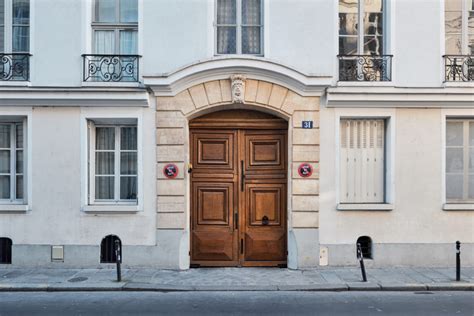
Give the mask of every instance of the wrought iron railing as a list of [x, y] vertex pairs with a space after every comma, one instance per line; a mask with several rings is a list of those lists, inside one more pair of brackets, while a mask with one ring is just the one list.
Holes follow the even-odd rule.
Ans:
[[474, 55], [444, 55], [445, 67], [445, 81], [463, 81], [467, 82], [470, 81], [474, 81]]
[[392, 59], [393, 55], [338, 55], [339, 61], [339, 81], [391, 81], [392, 63]]
[[83, 54], [83, 81], [94, 82], [138, 82], [139, 76], [139, 55], [113, 55]]
[[29, 67], [30, 53], [10, 53], [8, 54], [4, 53], [0, 53], [0, 81], [29, 81]]

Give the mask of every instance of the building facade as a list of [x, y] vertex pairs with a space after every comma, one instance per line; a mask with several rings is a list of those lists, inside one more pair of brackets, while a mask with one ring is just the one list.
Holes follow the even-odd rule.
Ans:
[[114, 250], [120, 244], [123, 265], [183, 269], [204, 266], [287, 266], [294, 269], [356, 264], [356, 242], [371, 266], [450, 266], [455, 261], [454, 241], [461, 241], [464, 264], [474, 265], [474, 6], [473, 0], [70, 0], [0, 0], [0, 262], [0, 266], [98, 267], [116, 261]]

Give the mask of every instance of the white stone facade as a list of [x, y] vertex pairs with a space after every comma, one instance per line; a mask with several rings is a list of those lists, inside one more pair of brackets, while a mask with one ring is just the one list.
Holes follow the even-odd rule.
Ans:
[[[358, 236], [371, 236], [373, 243], [373, 258], [367, 264], [377, 266], [451, 266], [454, 262], [454, 241], [462, 241], [464, 265], [474, 265], [474, 203], [451, 206], [446, 200], [446, 120], [452, 118], [474, 119], [474, 82], [444, 82], [444, 0], [389, 0], [386, 41], [393, 55], [392, 80], [385, 82], [339, 82], [338, 45], [338, 5], [334, 0], [263, 0], [263, 56], [215, 54], [215, 0], [138, 0], [138, 38], [139, 82], [83, 82], [82, 53], [92, 53], [91, 16], [93, 0], [72, 0], [65, 3], [49, 0], [30, 0], [30, 76], [28, 81], [0, 81], [0, 123], [19, 117], [26, 119], [26, 197], [21, 205], [0, 204], [0, 236], [12, 239], [12, 266], [100, 266], [100, 242], [106, 235], [118, 235], [123, 243], [123, 265], [183, 269], [190, 267], [190, 236], [189, 121], [202, 115], [225, 109], [251, 109], [271, 114], [288, 121], [288, 268], [314, 268], [323, 265], [356, 265], [355, 244]], [[136, 205], [89, 205], [88, 144], [88, 121], [122, 121], [131, 119], [136, 121], [138, 149], [138, 196]], [[341, 205], [340, 200], [340, 121], [345, 118], [377, 118], [385, 120], [385, 202], [377, 205]], [[310, 177], [302, 179], [297, 170], [300, 163], [310, 163], [315, 169]], [[64, 246], [64, 261], [51, 262], [52, 245]], [[179, 170], [176, 179], [165, 178], [162, 169], [169, 163], [175, 164]], [[313, 121], [313, 129], [302, 129], [302, 121]]]

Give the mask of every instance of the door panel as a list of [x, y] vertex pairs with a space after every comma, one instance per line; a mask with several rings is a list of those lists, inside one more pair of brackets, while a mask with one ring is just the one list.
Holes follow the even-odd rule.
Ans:
[[[286, 215], [287, 177], [287, 129], [282, 129], [282, 120], [278, 119], [273, 122], [265, 116], [253, 121], [266, 120], [265, 124], [255, 124], [256, 129], [242, 129], [245, 124], [245, 120], [226, 128], [222, 127], [216, 128], [218, 120], [213, 119], [214, 114], [209, 119], [201, 118], [197, 121], [190, 123], [190, 144], [192, 171], [191, 176], [191, 263], [203, 266], [274, 266], [286, 263], [287, 251]], [[275, 129], [262, 129], [261, 126], [271, 126], [275, 123]], [[230, 129], [237, 125], [240, 129]]]

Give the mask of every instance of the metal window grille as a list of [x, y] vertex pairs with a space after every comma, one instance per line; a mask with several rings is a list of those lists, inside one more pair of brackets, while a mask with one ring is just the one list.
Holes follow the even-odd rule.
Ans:
[[370, 237], [366, 236], [362, 236], [357, 239], [357, 244], [359, 244], [361, 245], [362, 255], [364, 259], [373, 259], [372, 245], [372, 241]]
[[116, 255], [115, 252], [115, 241], [117, 240], [119, 241], [120, 249], [122, 246], [121, 241], [119, 237], [115, 235], [109, 235], [105, 237], [104, 238], [101, 243], [101, 253], [100, 262], [103, 263], [116, 263], [117, 261]]
[[0, 264], [11, 264], [12, 256], [12, 240], [8, 238], [0, 238]]

